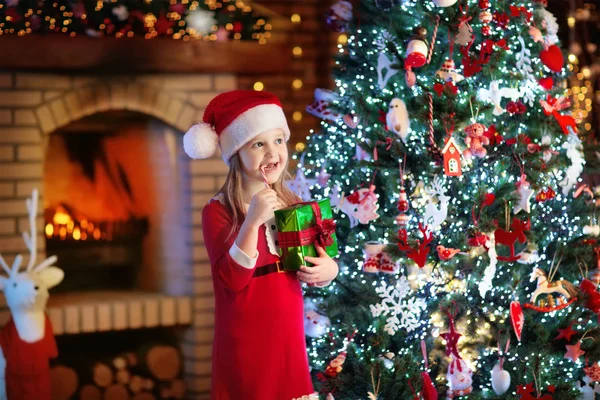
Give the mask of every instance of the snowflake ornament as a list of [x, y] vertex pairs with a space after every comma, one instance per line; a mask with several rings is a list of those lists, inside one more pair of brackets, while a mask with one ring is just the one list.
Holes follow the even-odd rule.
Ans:
[[558, 35], [557, 35], [559, 27], [556, 17], [552, 13], [548, 11], [545, 8], [541, 8], [540, 13], [543, 20], [542, 24], [546, 29], [546, 34], [545, 41], [547, 46], [548, 46], [558, 43]]
[[524, 77], [528, 77], [532, 76], [533, 70], [531, 64], [532, 63], [531, 58], [531, 51], [526, 48], [523, 38], [519, 35], [518, 40], [521, 45], [521, 51], [515, 55], [517, 60], [515, 65], [517, 69]]
[[562, 192], [565, 197], [575, 185], [579, 177], [583, 171], [583, 167], [585, 163], [585, 160], [583, 156], [583, 148], [580, 138], [575, 134], [571, 134], [565, 143], [563, 143], [562, 148], [566, 150], [566, 156], [570, 159], [571, 163], [565, 172], [566, 176], [559, 184], [562, 188]]
[[409, 283], [406, 277], [402, 276], [395, 286], [388, 286], [384, 280], [376, 290], [383, 302], [370, 306], [373, 317], [378, 317], [381, 315], [388, 316], [384, 330], [389, 334], [393, 335], [398, 331], [403, 328], [410, 332], [418, 328], [421, 323], [420, 315], [426, 306], [426, 302], [422, 299], [413, 297], [409, 297], [411, 290]]

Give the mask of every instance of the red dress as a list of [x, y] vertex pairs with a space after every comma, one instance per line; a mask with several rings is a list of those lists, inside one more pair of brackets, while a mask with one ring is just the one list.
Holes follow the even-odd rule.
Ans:
[[300, 282], [294, 272], [278, 272], [273, 266], [280, 258], [269, 251], [265, 223], [260, 227], [257, 248], [259, 254], [254, 268], [246, 268], [232, 257], [230, 251], [237, 236], [237, 230], [227, 239], [232, 223], [229, 210], [221, 202], [213, 199], [203, 210], [202, 221], [204, 239], [210, 260], [215, 298], [215, 331], [212, 355], [212, 400], [289, 400], [314, 393], [309, 370], [304, 331], [304, 307]]
[[0, 343], [6, 362], [6, 388], [8, 400], [34, 399], [39, 400], [51, 400], [51, 394], [49, 364], [49, 359], [57, 357], [58, 351], [50, 320], [46, 315], [44, 337], [37, 342], [27, 343], [20, 338], [12, 318], [0, 331]]

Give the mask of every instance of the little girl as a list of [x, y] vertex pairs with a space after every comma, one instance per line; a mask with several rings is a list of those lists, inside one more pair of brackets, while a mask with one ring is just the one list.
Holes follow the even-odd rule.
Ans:
[[204, 208], [202, 216], [203, 236], [210, 260], [215, 298], [215, 333], [213, 347], [212, 400], [290, 400], [304, 396], [316, 399], [309, 372], [308, 359], [305, 343], [303, 302], [300, 281], [323, 287], [338, 275], [338, 266], [321, 247], [317, 247], [318, 257], [305, 257], [314, 267], [302, 266], [299, 272], [285, 272], [281, 267], [273, 211], [296, 203], [300, 200], [285, 186], [284, 179], [288, 178], [288, 152], [286, 143], [290, 136], [290, 130], [279, 101], [274, 95], [264, 92], [235, 90], [218, 95], [208, 104], [203, 117], [203, 123], [195, 125], [184, 135], [184, 149], [191, 158], [207, 158], [214, 154], [218, 146], [221, 150], [223, 159], [230, 169], [226, 181], [220, 191]]

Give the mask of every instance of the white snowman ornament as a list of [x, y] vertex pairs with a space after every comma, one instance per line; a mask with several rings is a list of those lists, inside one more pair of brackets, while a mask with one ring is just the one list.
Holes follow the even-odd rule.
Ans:
[[473, 372], [469, 367], [464, 360], [453, 355], [451, 363], [448, 367], [447, 380], [448, 388], [446, 398], [446, 400], [450, 400], [459, 397], [464, 396], [472, 392], [472, 378]]
[[312, 338], [317, 338], [323, 336], [327, 331], [331, 324], [330, 319], [327, 317], [318, 313], [316, 309], [317, 309], [317, 305], [312, 301], [308, 300], [304, 302], [305, 313], [304, 316], [304, 325], [305, 335]]
[[407, 110], [406, 105], [401, 99], [397, 98], [393, 98], [390, 103], [388, 112], [386, 116], [386, 123], [387, 129], [392, 131], [398, 135], [404, 143], [405, 142], [410, 128], [410, 122]]

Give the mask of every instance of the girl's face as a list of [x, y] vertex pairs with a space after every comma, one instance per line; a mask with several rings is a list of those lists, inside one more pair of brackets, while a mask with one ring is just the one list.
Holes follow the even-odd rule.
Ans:
[[263, 178], [261, 172], [261, 166], [265, 166], [264, 171], [269, 184], [275, 183], [279, 178], [283, 172], [288, 160], [288, 151], [283, 129], [273, 129], [264, 132], [258, 135], [242, 147], [239, 151], [239, 156], [242, 166], [245, 178], [248, 179], [263, 182]]

